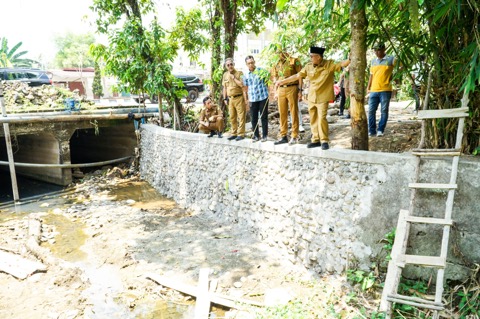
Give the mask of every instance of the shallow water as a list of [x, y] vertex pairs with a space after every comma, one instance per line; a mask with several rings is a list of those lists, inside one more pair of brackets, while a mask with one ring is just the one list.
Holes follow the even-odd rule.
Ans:
[[[81, 248], [89, 238], [85, 232], [86, 225], [81, 221], [61, 214], [58, 209], [64, 211], [71, 206], [81, 202], [81, 196], [58, 194], [43, 199], [20, 205], [11, 205], [0, 209], [0, 223], [15, 219], [23, 219], [33, 213], [43, 213], [41, 218], [46, 225], [54, 226], [54, 230], [58, 233], [51, 242], [43, 242], [42, 246], [48, 248], [55, 257], [70, 262], [81, 270], [90, 284], [81, 295], [86, 298], [88, 305], [84, 312], [90, 319], [103, 318], [144, 319], [185, 319], [194, 317], [194, 299], [184, 303], [176, 303], [164, 300], [153, 299], [147, 296], [133, 296], [124, 286], [117, 266], [104, 264], [99, 267], [88, 261], [89, 255]], [[146, 209], [159, 209], [170, 210], [178, 207], [174, 201], [161, 195], [147, 183], [141, 182], [126, 182], [107, 189], [109, 193], [108, 197], [119, 202], [129, 200], [136, 201], [130, 206]], [[214, 318], [225, 314], [224, 310], [213, 308]], [[131, 302], [136, 305], [130, 309]]]
[[152, 187], [146, 182], [140, 181], [142, 182], [127, 182], [119, 184], [114, 188], [109, 189], [110, 194], [115, 197], [115, 200], [120, 201], [128, 200], [130, 199], [136, 202], [131, 206], [139, 208], [148, 209], [161, 208], [167, 210], [172, 209], [176, 207], [175, 201], [165, 197], [160, 194]]

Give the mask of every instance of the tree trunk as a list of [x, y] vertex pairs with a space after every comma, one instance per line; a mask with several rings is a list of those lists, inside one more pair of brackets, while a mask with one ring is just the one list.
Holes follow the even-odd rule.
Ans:
[[365, 90], [366, 51], [366, 39], [368, 24], [365, 12], [364, 1], [358, 0], [350, 0], [350, 15], [351, 33], [350, 56], [351, 58], [349, 82], [350, 94], [350, 107], [352, 143], [352, 150], [368, 150], [368, 123], [364, 106]]
[[238, 6], [236, 1], [224, 0], [220, 1], [223, 13], [224, 19], [225, 42], [224, 51], [224, 58], [234, 58], [235, 44], [237, 36], [237, 25], [236, 27], [237, 19], [237, 10]]
[[221, 78], [222, 72], [218, 71], [222, 63], [221, 52], [222, 54], [222, 42], [220, 37], [221, 29], [220, 23], [221, 19], [220, 13], [221, 15], [220, 9], [218, 5], [216, 5], [213, 15], [211, 18], [212, 44], [211, 45], [212, 54], [211, 59], [211, 81], [212, 79], [211, 96], [212, 100], [221, 107], [224, 112], [224, 107], [223, 100], [221, 97]]
[[163, 107], [162, 103], [163, 103], [162, 95], [160, 94], [158, 94], [158, 100], [159, 114], [159, 118], [160, 126], [163, 127], [164, 127], [164, 120]]

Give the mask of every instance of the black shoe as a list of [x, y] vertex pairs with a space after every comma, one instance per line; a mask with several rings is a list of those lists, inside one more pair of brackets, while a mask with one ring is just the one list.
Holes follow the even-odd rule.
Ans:
[[229, 137], [228, 140], [234, 140], [238, 137], [234, 135], [233, 135]]
[[307, 148], [311, 148], [320, 147], [321, 145], [321, 143], [319, 142], [312, 142], [307, 144]]
[[239, 137], [236, 137], [235, 141], [240, 141], [244, 139], [245, 138], [241, 136], [237, 136]]
[[218, 138], [222, 138], [222, 132], [219, 131], [218, 134]]
[[214, 136], [215, 134], [216, 136], [216, 131], [210, 131], [210, 134], [208, 136], [209, 138]]
[[286, 136], [285, 136], [280, 139], [274, 142], [274, 145], [278, 145], [288, 143], [288, 140]]
[[321, 149], [324, 150], [328, 150], [329, 148], [329, 144], [325, 142], [326, 143], [322, 143], [321, 145]]
[[252, 139], [252, 142], [256, 142], [260, 141], [260, 138], [256, 136], [255, 135]]

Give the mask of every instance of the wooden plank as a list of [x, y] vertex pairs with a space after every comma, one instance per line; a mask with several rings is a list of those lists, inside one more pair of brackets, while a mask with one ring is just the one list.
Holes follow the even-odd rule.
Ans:
[[414, 216], [406, 216], [406, 221], [414, 223], [430, 224], [447, 225], [452, 226], [454, 221], [445, 219], [438, 218], [422, 217]]
[[389, 296], [388, 301], [393, 302], [409, 305], [417, 307], [430, 309], [435, 310], [443, 310], [444, 308], [443, 306], [439, 306], [426, 304], [400, 299], [390, 297]]
[[409, 186], [409, 188], [421, 189], [448, 189], [446, 190], [453, 189], [457, 189], [457, 184], [450, 184], [432, 183], [410, 183]]
[[420, 152], [418, 153], [426, 152], [428, 153], [433, 152], [431, 153], [438, 152], [461, 152], [461, 149], [457, 148], [445, 149], [428, 149], [416, 148], [411, 150], [413, 151], [411, 152]]
[[43, 264], [39, 262], [30, 260], [22, 257], [18, 255], [6, 252], [0, 251], [0, 271], [10, 274], [15, 277], [22, 280], [26, 278], [30, 275], [38, 271], [46, 271], [47, 267]]
[[387, 297], [389, 294], [393, 294], [397, 292], [399, 279], [401, 275], [401, 269], [398, 265], [396, 261], [397, 257], [403, 253], [404, 249], [404, 244], [408, 238], [407, 230], [408, 232], [408, 226], [405, 220], [409, 213], [407, 210], [401, 210], [398, 218], [396, 231], [394, 243], [392, 248], [391, 255], [392, 260], [389, 261], [388, 266], [387, 273], [381, 299], [380, 307], [380, 311], [390, 313], [390, 305], [388, 302]]
[[209, 315], [210, 306], [209, 291], [209, 283], [208, 278], [210, 269], [206, 268], [201, 268], [199, 274], [199, 280], [197, 288], [197, 295], [195, 307], [195, 319], [208, 319]]
[[437, 302], [430, 300], [420, 298], [411, 296], [407, 296], [399, 294], [391, 294], [393, 295], [389, 295], [388, 298], [393, 298], [407, 300], [421, 303], [439, 306], [443, 308], [444, 304], [440, 302]]
[[427, 119], [448, 118], [454, 118], [467, 117], [469, 116], [468, 111], [468, 107], [461, 107], [459, 108], [446, 109], [436, 110], [420, 110], [418, 113], [418, 119]]
[[400, 263], [401, 265], [405, 264], [409, 264], [427, 266], [437, 267], [444, 268], [446, 265], [446, 258], [434, 256], [409, 255], [400, 255], [396, 262]]
[[419, 156], [431, 157], [436, 156], [460, 156], [462, 152], [458, 151], [440, 150], [436, 151], [430, 151], [424, 152], [416, 151], [412, 151], [412, 155]]
[[[243, 309], [240, 304], [246, 304], [260, 307], [264, 307], [264, 304], [251, 300], [239, 298], [235, 298], [215, 293], [209, 292], [209, 298], [211, 302], [220, 305], [230, 308], [237, 309]], [[197, 287], [178, 282], [168, 278], [155, 274], [150, 273], [146, 275], [146, 278], [150, 279], [161, 285], [181, 292], [192, 296], [197, 297]]]

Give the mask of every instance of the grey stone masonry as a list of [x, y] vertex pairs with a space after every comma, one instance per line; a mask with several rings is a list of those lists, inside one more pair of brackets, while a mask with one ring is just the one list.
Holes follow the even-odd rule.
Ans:
[[[214, 214], [225, 221], [239, 223], [270, 245], [281, 249], [292, 262], [298, 262], [315, 272], [341, 273], [348, 267], [368, 269], [376, 258], [386, 258], [381, 239], [396, 226], [399, 209], [408, 209], [410, 198], [408, 186], [414, 175], [414, 156], [407, 154], [397, 154], [339, 149], [323, 151], [318, 148], [307, 149], [305, 145], [273, 145], [273, 141], [253, 143], [248, 139], [237, 142], [204, 135], [175, 131], [152, 125], [143, 125], [141, 133], [140, 175], [161, 193], [173, 199], [183, 206], [200, 213]], [[455, 227], [452, 233], [451, 249], [448, 255], [447, 278], [461, 279], [467, 275], [466, 265], [480, 262], [480, 225], [479, 216], [480, 164], [478, 160], [461, 158], [459, 169], [458, 186], [454, 208]], [[419, 246], [410, 248], [412, 253], [427, 255], [438, 255], [442, 228], [427, 231], [423, 225], [414, 226], [410, 235]], [[439, 159], [424, 165], [422, 177], [426, 182], [439, 183], [448, 181], [451, 160]], [[447, 194], [419, 194], [418, 210], [441, 217], [443, 212]], [[414, 271], [412, 276], [426, 275]]]

